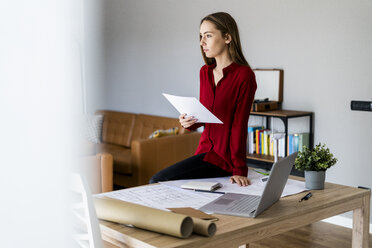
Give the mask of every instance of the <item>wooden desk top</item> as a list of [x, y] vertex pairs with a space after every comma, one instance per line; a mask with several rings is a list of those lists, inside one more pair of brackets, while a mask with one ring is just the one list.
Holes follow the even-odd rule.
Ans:
[[305, 192], [282, 198], [276, 203], [256, 218], [250, 218], [236, 217], [224, 215], [216, 215], [220, 220], [216, 222], [217, 226], [216, 236], [208, 238], [193, 234], [190, 238], [182, 239], [153, 232], [125, 226], [105, 221], [100, 221], [103, 236], [109, 239], [124, 243], [130, 247], [211, 247], [216, 248], [221, 247], [232, 247], [245, 244], [271, 236], [315, 222], [348, 211], [365, 207], [365, 212], [368, 211], [368, 216], [363, 216], [369, 219], [369, 207], [370, 191], [326, 182], [324, 190], [312, 190], [313, 195], [308, 201], [298, 202], [307, 193]]

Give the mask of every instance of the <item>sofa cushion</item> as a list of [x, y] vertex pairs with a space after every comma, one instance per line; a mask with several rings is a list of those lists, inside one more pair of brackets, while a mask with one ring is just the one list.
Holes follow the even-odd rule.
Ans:
[[114, 159], [114, 172], [120, 173], [123, 174], [132, 174], [133, 170], [132, 171], [131, 156], [131, 150], [122, 146], [115, 145], [111, 144], [107, 144], [101, 143], [102, 144], [97, 144], [97, 151], [101, 153], [108, 153], [112, 155]]
[[104, 116], [102, 135], [102, 142], [105, 143], [123, 146], [129, 148], [131, 144], [133, 129], [135, 121], [136, 115], [137, 114], [112, 111], [107, 111], [103, 110], [101, 111], [97, 111], [98, 114], [103, 114]]
[[96, 144], [101, 143], [102, 131], [103, 119], [103, 115], [84, 115], [83, 118], [83, 127], [84, 135], [87, 140]]
[[132, 140], [143, 139], [147, 139], [155, 130], [159, 130], [159, 129], [163, 130], [178, 127], [180, 131], [179, 133], [181, 134], [183, 133], [183, 129], [180, 124], [178, 119], [165, 117], [146, 115], [144, 114], [140, 114], [136, 116], [133, 133]]

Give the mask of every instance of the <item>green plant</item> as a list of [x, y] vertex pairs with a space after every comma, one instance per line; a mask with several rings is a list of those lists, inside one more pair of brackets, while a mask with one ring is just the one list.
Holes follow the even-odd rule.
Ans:
[[304, 146], [302, 152], [299, 152], [297, 157], [295, 161], [295, 167], [297, 170], [304, 171], [324, 171], [326, 170], [335, 164], [336, 164], [337, 160], [330, 151], [324, 144], [319, 143], [319, 144], [315, 146], [315, 148], [311, 150], [308, 148]]

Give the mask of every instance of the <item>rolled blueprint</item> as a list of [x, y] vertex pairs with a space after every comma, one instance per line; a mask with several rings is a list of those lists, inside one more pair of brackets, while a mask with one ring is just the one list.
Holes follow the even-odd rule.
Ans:
[[192, 218], [194, 225], [194, 227], [193, 232], [201, 235], [209, 237], [214, 236], [214, 235], [216, 232], [216, 225], [214, 222], [197, 218]]
[[182, 208], [167, 208], [170, 210], [175, 213], [182, 214], [192, 217], [194, 225], [193, 233], [194, 231], [194, 233], [209, 237], [213, 236], [215, 233], [217, 228], [215, 223], [210, 220], [217, 220], [219, 219], [214, 216], [210, 215], [190, 207], [184, 207]]
[[190, 236], [193, 230], [193, 220], [189, 217], [185, 215], [173, 213], [136, 204], [110, 198], [101, 198], [95, 197], [93, 198], [98, 218], [122, 224], [128, 224], [140, 228], [174, 236], [182, 238], [186, 238]]

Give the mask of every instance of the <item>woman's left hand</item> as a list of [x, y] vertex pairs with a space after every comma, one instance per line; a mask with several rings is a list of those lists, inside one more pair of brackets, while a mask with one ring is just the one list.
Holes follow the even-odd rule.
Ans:
[[230, 182], [232, 183], [236, 183], [240, 186], [247, 186], [251, 184], [250, 180], [247, 177], [236, 175], [230, 177]]

